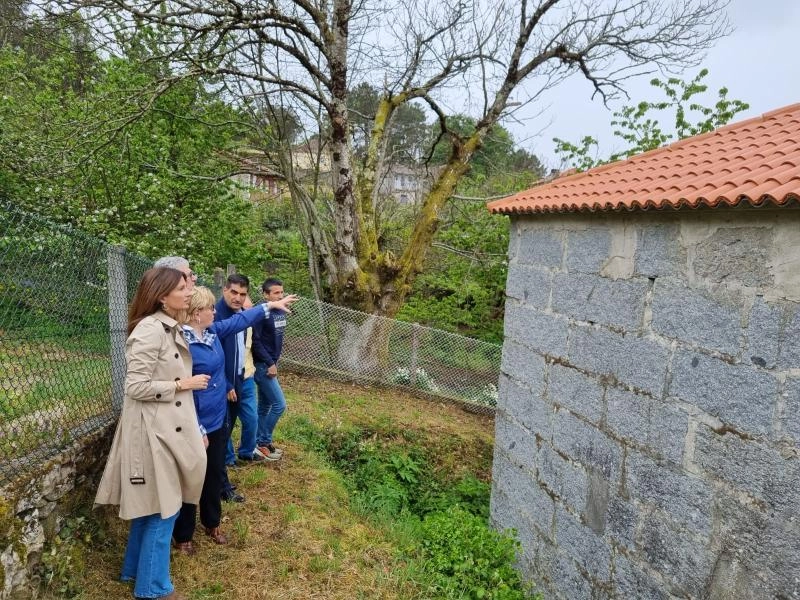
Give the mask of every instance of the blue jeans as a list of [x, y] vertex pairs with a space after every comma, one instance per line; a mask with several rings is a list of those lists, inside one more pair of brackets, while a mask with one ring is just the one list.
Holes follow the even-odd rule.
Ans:
[[[241, 434], [238, 455], [248, 459], [252, 457], [256, 447], [256, 436], [258, 424], [258, 418], [256, 406], [256, 388], [254, 378], [251, 377], [243, 380], [241, 387], [237, 392], [238, 402], [228, 402], [228, 410], [229, 432], [232, 432], [237, 418], [241, 421]], [[230, 465], [235, 464], [235, 455], [232, 440], [228, 438], [225, 464]]]
[[136, 518], [131, 520], [130, 530], [120, 578], [123, 581], [135, 581], [134, 596], [138, 598], [158, 598], [170, 594], [174, 589], [170, 579], [169, 569], [170, 561], [170, 542], [175, 521], [179, 513], [163, 520], [159, 513], [150, 515]]
[[285, 397], [279, 384], [277, 377], [270, 377], [267, 373], [267, 363], [256, 363], [255, 379], [258, 386], [258, 418], [257, 445], [264, 446], [272, 443], [273, 432], [278, 421], [286, 409]]

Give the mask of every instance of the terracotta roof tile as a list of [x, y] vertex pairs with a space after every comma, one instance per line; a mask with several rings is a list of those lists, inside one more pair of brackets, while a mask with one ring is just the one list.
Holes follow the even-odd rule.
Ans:
[[746, 203], [752, 206], [760, 206], [766, 203], [782, 206], [793, 201], [800, 203], [800, 103], [769, 112], [761, 116], [723, 127], [715, 131], [685, 139], [664, 147], [621, 161], [600, 166], [582, 173], [570, 173], [507, 198], [489, 203], [488, 208], [495, 213], [514, 214], [556, 212], [664, 209], [730, 206]]

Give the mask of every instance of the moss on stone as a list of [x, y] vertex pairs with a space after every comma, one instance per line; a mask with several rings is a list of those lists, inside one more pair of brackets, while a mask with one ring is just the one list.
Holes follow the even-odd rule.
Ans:
[[[43, 571], [51, 568], [62, 583], [71, 576], [77, 581], [86, 561], [86, 550], [81, 536], [68, 536], [68, 540], [58, 532], [63, 523], [68, 523], [73, 530], [88, 533], [92, 536], [102, 534], [103, 523], [94, 521], [90, 512], [94, 495], [95, 483], [102, 472], [115, 427], [110, 426], [77, 442], [60, 456], [40, 464], [0, 491], [0, 553], [10, 548], [18, 556], [16, 560], [28, 570], [29, 585], [36, 586]], [[45, 533], [45, 545], [41, 552], [31, 553], [22, 541], [26, 522], [16, 514], [20, 500], [42, 495], [42, 480], [52, 471], [66, 465], [74, 467], [75, 471], [72, 489], [56, 501], [57, 507], [40, 521]], [[55, 561], [49, 567], [41, 561], [54, 546], [59, 546]], [[5, 568], [0, 564], [0, 591], [5, 580]], [[63, 558], [58, 556], [63, 551]]]
[[0, 495], [0, 545], [4, 545], [7, 541], [8, 532], [11, 527], [11, 518], [14, 516], [13, 511], [7, 499]]
[[[28, 553], [27, 549], [21, 541], [23, 526], [23, 522], [17, 517], [15, 509], [18, 500], [13, 489], [5, 489], [0, 497], [0, 552], [4, 552], [10, 545], [13, 552], [17, 554], [21, 562], [26, 561]], [[5, 582], [5, 567], [0, 563], [0, 583]]]

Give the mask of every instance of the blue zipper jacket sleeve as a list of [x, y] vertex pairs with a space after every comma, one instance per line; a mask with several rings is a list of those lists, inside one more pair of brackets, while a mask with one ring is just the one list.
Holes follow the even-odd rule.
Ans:
[[221, 340], [255, 325], [264, 320], [269, 313], [269, 310], [265, 304], [260, 304], [252, 308], [236, 313], [225, 319], [213, 322], [209, 327], [209, 330], [216, 334]]
[[[235, 335], [231, 335], [229, 330], [225, 336], [221, 336], [215, 331], [219, 337], [223, 350], [225, 358], [225, 375], [227, 387], [226, 392], [236, 388], [242, 381], [241, 375], [236, 373], [237, 344]], [[215, 306], [216, 312], [213, 326], [232, 317], [248, 311], [234, 312], [227, 304], [222, 297]], [[265, 304], [248, 309], [256, 314], [260, 311], [262, 316], [256, 318], [256, 324], [264, 318]]]

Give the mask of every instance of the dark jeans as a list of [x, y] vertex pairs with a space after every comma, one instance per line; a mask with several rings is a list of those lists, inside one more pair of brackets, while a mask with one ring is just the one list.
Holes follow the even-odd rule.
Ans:
[[[203, 526], [211, 528], [219, 526], [221, 518], [221, 493], [223, 482], [227, 479], [225, 471], [225, 455], [228, 432], [225, 426], [207, 435], [209, 443], [207, 450], [207, 468], [199, 504], [200, 510], [200, 521]], [[197, 507], [192, 504], [183, 503], [180, 513], [174, 527], [173, 536], [176, 542], [186, 542], [192, 539], [195, 527]]]

